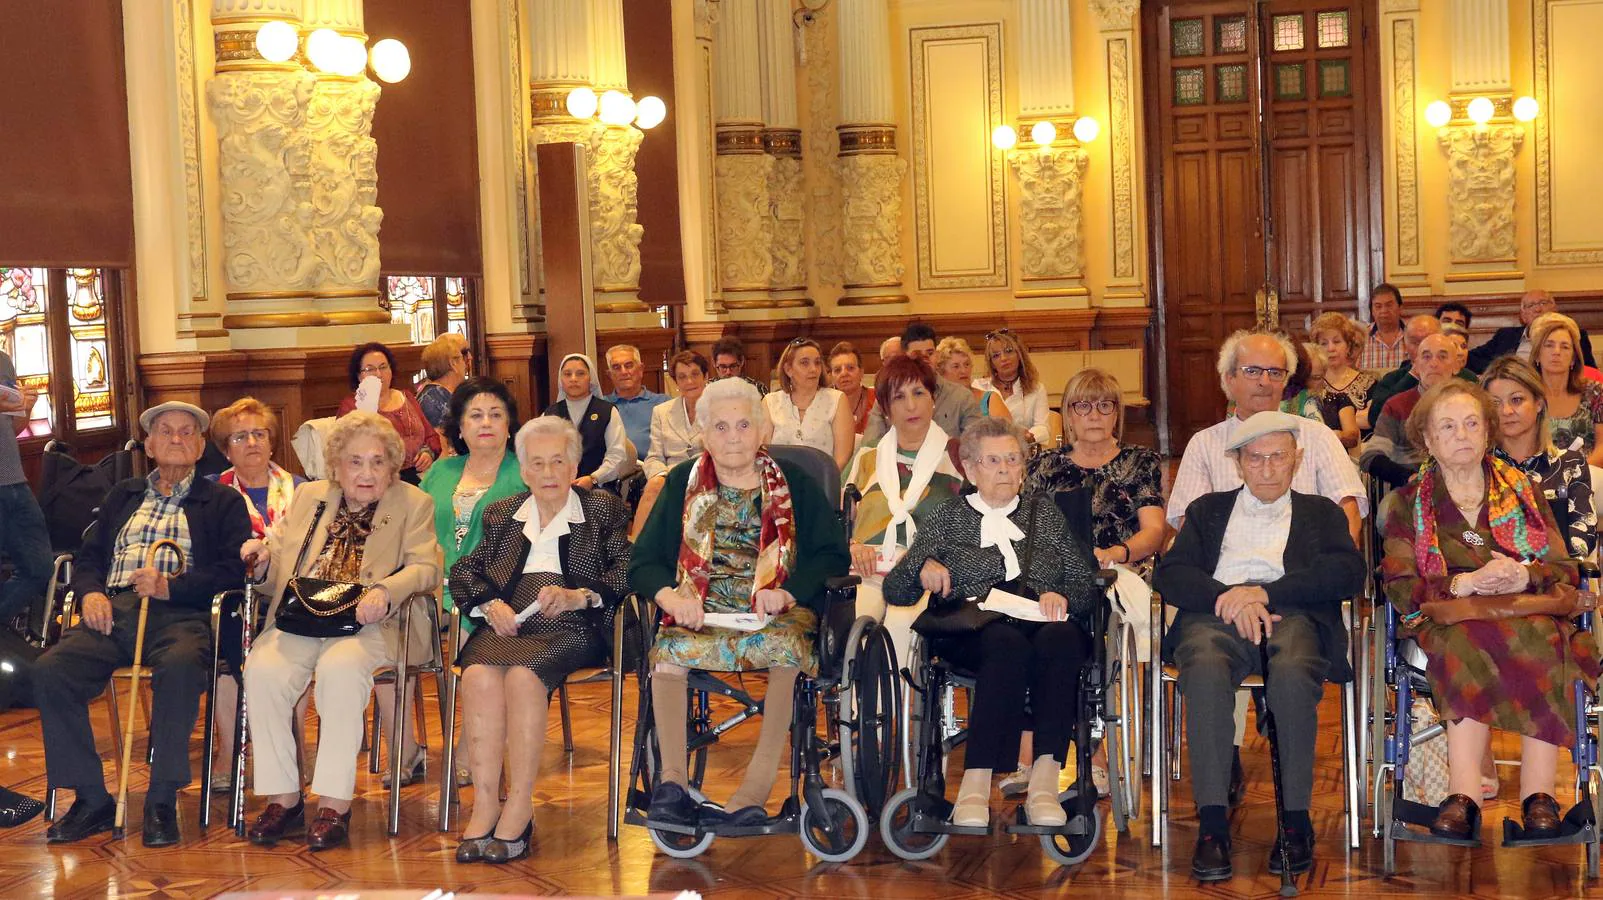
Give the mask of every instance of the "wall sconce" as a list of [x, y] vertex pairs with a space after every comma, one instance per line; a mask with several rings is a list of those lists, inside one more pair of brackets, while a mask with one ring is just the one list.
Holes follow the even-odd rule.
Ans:
[[598, 97], [592, 88], [586, 87], [581, 87], [570, 91], [566, 98], [565, 105], [570, 116], [579, 119], [587, 119], [595, 115], [598, 107]]
[[286, 62], [294, 57], [298, 48], [299, 38], [295, 28], [287, 22], [279, 20], [265, 22], [258, 30], [255, 42], [258, 53], [266, 60], [276, 63]]
[[1495, 106], [1490, 98], [1482, 96], [1471, 100], [1466, 108], [1466, 114], [1471, 121], [1478, 125], [1485, 125], [1495, 115]]
[[632, 123], [643, 130], [654, 128], [665, 120], [667, 113], [666, 103], [657, 96], [647, 96], [635, 101], [622, 91], [610, 90], [598, 96], [594, 90], [586, 85], [570, 90], [564, 104], [569, 115], [577, 119], [589, 119], [596, 116], [604, 124], [615, 126], [625, 126]]
[[[344, 36], [331, 29], [321, 28], [314, 31], [307, 37], [305, 47], [308, 60], [317, 71], [348, 77], [359, 76], [370, 64], [377, 79], [389, 83], [396, 83], [407, 77], [411, 68], [410, 52], [401, 41], [390, 37], [376, 42], [370, 52], [360, 38]], [[285, 21], [273, 20], [262, 24], [257, 30], [255, 42], [258, 53], [269, 62], [282, 63], [292, 60], [299, 46], [299, 36], [294, 26]]]
[[1438, 100], [1428, 104], [1424, 111], [1424, 116], [1427, 122], [1431, 127], [1439, 129], [1444, 127], [1450, 122], [1452, 115], [1451, 107], [1445, 100]]
[[1521, 122], [1529, 122], [1535, 119], [1539, 113], [1539, 103], [1534, 97], [1522, 96], [1514, 102], [1512, 109], [1515, 119]]
[[600, 96], [598, 117], [604, 124], [616, 126], [626, 125], [633, 121], [636, 115], [636, 103], [622, 91], [608, 90]]
[[1050, 120], [1042, 120], [1033, 125], [1030, 132], [1032, 141], [1043, 147], [1051, 145], [1057, 136], [1057, 128]]
[[1431, 127], [1440, 130], [1456, 121], [1482, 127], [1500, 117], [1505, 121], [1510, 117], [1521, 123], [1529, 122], [1536, 118], [1540, 111], [1538, 102], [1534, 97], [1522, 96], [1510, 102], [1505, 95], [1501, 100], [1485, 96], [1477, 96], [1465, 101], [1436, 100], [1428, 104], [1423, 111], [1424, 118]]
[[641, 99], [636, 105], [637, 115], [634, 123], [643, 130], [650, 129], [663, 122], [667, 114], [666, 104], [661, 98], [654, 96], [648, 96]]
[[1100, 132], [1100, 125], [1094, 118], [1087, 116], [1081, 116], [1076, 119], [1073, 125], [1073, 133], [1077, 141], [1083, 144], [1092, 142], [1097, 138]]
[[387, 83], [395, 83], [401, 81], [409, 74], [411, 67], [409, 51], [400, 40], [388, 38], [376, 42], [368, 53], [368, 57], [372, 70], [379, 79]]
[[1016, 145], [1018, 137], [1016, 131], [1012, 126], [1004, 124], [996, 127], [991, 134], [991, 140], [993, 145], [997, 150], [1006, 151], [1011, 149]]

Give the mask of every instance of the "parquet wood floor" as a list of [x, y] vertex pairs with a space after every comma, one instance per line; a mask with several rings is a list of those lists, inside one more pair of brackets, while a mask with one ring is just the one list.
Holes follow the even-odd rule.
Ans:
[[[318, 854], [288, 843], [271, 850], [250, 846], [217, 822], [202, 836], [196, 823], [196, 788], [183, 795], [180, 812], [186, 842], [175, 848], [150, 852], [137, 843], [139, 794], [135, 794], [129, 840], [117, 843], [104, 836], [67, 848], [45, 846], [43, 818], [0, 835], [0, 897], [201, 898], [239, 890], [429, 887], [498, 893], [626, 895], [691, 888], [713, 897], [793, 898], [806, 897], [950, 900], [979, 897], [1275, 897], [1279, 882], [1264, 870], [1272, 835], [1273, 805], [1267, 749], [1253, 734], [1244, 755], [1252, 789], [1234, 818], [1236, 879], [1205, 887], [1188, 877], [1195, 822], [1185, 781], [1174, 786], [1174, 813], [1165, 849], [1150, 849], [1145, 814], [1127, 835], [1112, 835], [1085, 865], [1065, 871], [1043, 857], [1035, 838], [954, 838], [938, 856], [919, 865], [900, 862], [873, 836], [864, 852], [850, 864], [822, 864], [807, 856], [794, 836], [718, 841], [697, 861], [679, 862], [656, 853], [643, 829], [626, 826], [615, 845], [604, 836], [608, 692], [603, 684], [573, 690], [576, 752], [563, 755], [555, 710], [537, 801], [537, 840], [532, 858], [503, 867], [455, 864], [456, 836], [435, 831], [439, 729], [431, 714], [431, 782], [405, 789], [401, 835], [393, 840], [383, 834], [384, 796], [377, 775], [360, 774], [352, 847]], [[1487, 808], [1486, 845], [1477, 851], [1407, 844], [1399, 850], [1400, 876], [1381, 877], [1379, 845], [1366, 836], [1364, 849], [1349, 855], [1343, 851], [1337, 693], [1331, 688], [1321, 708], [1322, 740], [1315, 799], [1319, 843], [1316, 869], [1300, 881], [1308, 897], [1571, 897], [1599, 894], [1603, 888], [1585, 881], [1578, 847], [1524, 851], [1496, 848], [1491, 840], [1503, 816], [1518, 813], [1511, 798]], [[0, 782], [42, 797], [45, 779], [36, 713], [13, 710], [0, 716]], [[710, 794], [721, 799], [733, 790], [756, 733], [743, 726], [714, 750], [709, 769]], [[110, 740], [96, 704], [96, 725], [109, 758]], [[1515, 794], [1515, 773], [1505, 769], [1505, 799]], [[633, 722], [633, 691], [627, 691], [625, 723]], [[1518, 750], [1510, 741], [1499, 745], [1502, 756]]]

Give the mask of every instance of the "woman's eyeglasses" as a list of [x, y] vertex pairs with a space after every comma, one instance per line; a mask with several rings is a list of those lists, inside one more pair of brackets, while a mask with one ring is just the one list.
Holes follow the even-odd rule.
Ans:
[[1095, 401], [1084, 400], [1071, 403], [1070, 408], [1074, 413], [1080, 416], [1088, 416], [1094, 410], [1100, 414], [1106, 416], [1114, 414], [1118, 408], [1118, 402], [1110, 399], [1103, 399]]

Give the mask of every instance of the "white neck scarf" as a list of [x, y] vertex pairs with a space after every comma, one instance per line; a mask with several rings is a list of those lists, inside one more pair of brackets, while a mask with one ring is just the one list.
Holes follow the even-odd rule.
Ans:
[[981, 514], [980, 547], [996, 547], [1003, 556], [1005, 568], [1005, 577], [1010, 580], [1019, 577], [1021, 569], [1013, 542], [1024, 540], [1025, 534], [1008, 516], [1019, 507], [1019, 499], [1016, 495], [1009, 503], [1000, 508], [992, 508], [976, 493], [968, 494], [966, 499], [970, 506]]
[[[891, 521], [885, 529], [880, 558], [888, 561], [894, 558], [897, 546], [910, 546], [916, 533], [916, 526], [911, 516], [911, 510], [920, 500], [947, 449], [948, 436], [933, 420], [913, 462], [911, 476], [906, 492], [902, 491], [897, 466], [899, 456], [895, 429], [888, 429], [876, 447], [875, 475], [891, 515]], [[898, 526], [904, 526], [904, 537], [898, 541]]]

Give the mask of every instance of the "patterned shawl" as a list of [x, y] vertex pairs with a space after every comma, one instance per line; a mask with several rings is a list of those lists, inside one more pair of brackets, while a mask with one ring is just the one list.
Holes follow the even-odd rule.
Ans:
[[[678, 590], [683, 596], [706, 598], [708, 590], [710, 566], [714, 551], [719, 482], [711, 454], [703, 451], [693, 464], [689, 474], [684, 503], [682, 540], [678, 560]], [[793, 565], [796, 540], [796, 529], [789, 485], [777, 462], [764, 451], [758, 450], [755, 459], [761, 490], [761, 526], [752, 589], [753, 606], [756, 591], [778, 587], [784, 583]]]
[[294, 490], [294, 477], [275, 463], [268, 462], [267, 510], [258, 510], [243, 485], [239, 483], [236, 469], [230, 468], [217, 477], [220, 485], [236, 489], [244, 499], [250, 517], [253, 536], [259, 539], [265, 537], [267, 528], [287, 512]]
[[[1496, 455], [1490, 455], [1486, 461], [1487, 515], [1495, 543], [1500, 549], [1526, 562], [1547, 556], [1550, 543], [1541, 508], [1531, 481], [1521, 470]], [[1447, 571], [1438, 536], [1438, 524], [1433, 492], [1440, 477], [1435, 459], [1428, 459], [1420, 470], [1414, 502], [1415, 539], [1414, 550], [1419, 574], [1425, 577], [1443, 577]]]

